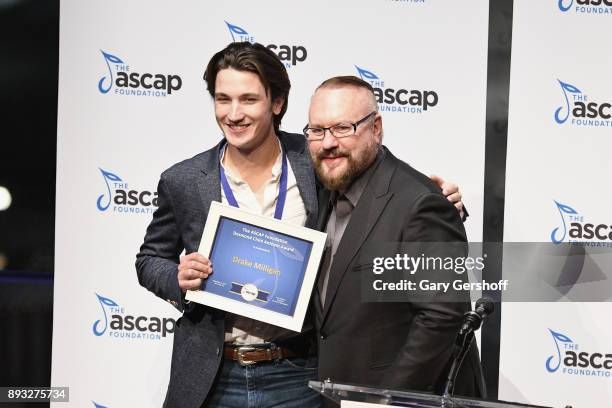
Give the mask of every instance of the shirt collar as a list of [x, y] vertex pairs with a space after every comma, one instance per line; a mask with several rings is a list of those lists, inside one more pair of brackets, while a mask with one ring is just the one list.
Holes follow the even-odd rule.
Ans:
[[[237, 184], [244, 183], [244, 182], [239, 175], [233, 173], [231, 170], [224, 166], [223, 162], [227, 145], [227, 141], [222, 147], [219, 157], [219, 161], [220, 165], [223, 169], [225, 174], [228, 179]], [[273, 180], [279, 180], [282, 170], [282, 162], [283, 148], [282, 144], [277, 137], [277, 143], [278, 141], [280, 151], [277, 157], [275, 162], [272, 167], [271, 171]]]

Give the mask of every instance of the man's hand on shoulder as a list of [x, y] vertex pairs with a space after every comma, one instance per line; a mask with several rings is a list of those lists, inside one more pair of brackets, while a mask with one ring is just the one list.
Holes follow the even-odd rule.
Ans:
[[464, 220], [465, 216], [464, 209], [464, 205], [462, 201], [462, 195], [459, 190], [459, 186], [453, 183], [448, 182], [436, 175], [431, 175], [430, 177], [441, 189], [444, 196], [456, 207], [460, 214], [461, 219]]
[[212, 272], [212, 264], [209, 259], [199, 253], [195, 252], [181, 257], [178, 267], [178, 280], [179, 286], [183, 294], [185, 294], [187, 290], [196, 289], [200, 288], [203, 280], [207, 278]]

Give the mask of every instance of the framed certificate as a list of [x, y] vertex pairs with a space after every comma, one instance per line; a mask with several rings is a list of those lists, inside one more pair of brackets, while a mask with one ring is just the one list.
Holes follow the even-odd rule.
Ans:
[[326, 240], [326, 234], [318, 231], [285, 223], [275, 219], [251, 213], [213, 201], [211, 205], [198, 252], [208, 257], [213, 264], [213, 272], [203, 283], [201, 290], [187, 292], [185, 299], [295, 331], [301, 330]]

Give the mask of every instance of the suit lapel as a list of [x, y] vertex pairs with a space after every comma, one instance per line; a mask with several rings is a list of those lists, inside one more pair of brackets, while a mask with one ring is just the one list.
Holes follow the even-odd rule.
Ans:
[[[212, 201], [221, 202], [220, 172], [219, 171], [219, 154], [224, 140], [215, 147], [205, 152], [201, 157], [200, 171], [195, 180], [196, 187], [198, 191], [200, 198], [203, 212], [201, 218], [197, 222], [199, 223], [198, 227], [201, 231], [199, 237], [200, 239], [203, 232], [210, 206]], [[195, 248], [199, 248], [199, 241]]]
[[347, 271], [349, 266], [382, 213], [393, 193], [389, 191], [389, 184], [396, 166], [393, 156], [387, 150], [383, 159], [369, 181], [357, 205], [353, 211], [349, 222], [340, 241], [339, 245], [331, 265], [329, 281], [326, 298], [326, 304], [323, 310], [321, 328], [324, 325], [342, 280]]
[[[330, 191], [326, 189], [321, 189], [318, 195], [318, 210], [319, 212], [316, 224], [316, 229], [320, 231], [325, 231], [327, 222], [329, 218], [332, 208], [330, 200]], [[323, 316], [323, 311], [321, 305], [320, 293], [318, 289], [318, 281], [321, 277], [320, 275], [325, 272], [319, 267], [318, 275], [313, 292], [313, 298], [314, 308], [316, 313], [317, 321], [321, 321]]]
[[332, 205], [330, 201], [331, 192], [326, 189], [321, 189], [318, 195], [318, 207], [319, 211], [318, 218], [316, 224], [316, 229], [320, 231], [325, 231], [326, 225], [332, 210]]
[[317, 218], [317, 198], [314, 172], [308, 152], [305, 152], [305, 143], [298, 143], [290, 138], [283, 132], [279, 132], [278, 136], [285, 151], [293, 172], [296, 179], [299, 191], [307, 212], [307, 218], [305, 226], [312, 228]]

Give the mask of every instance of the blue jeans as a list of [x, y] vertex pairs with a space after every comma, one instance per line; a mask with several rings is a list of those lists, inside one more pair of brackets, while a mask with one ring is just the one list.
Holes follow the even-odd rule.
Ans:
[[212, 390], [206, 405], [208, 407], [233, 408], [266, 408], [270, 407], [281, 408], [318, 408], [322, 406], [321, 395], [308, 387], [308, 381], [317, 379], [317, 357], [311, 357], [307, 359], [301, 358], [283, 359], [276, 362], [265, 362], [243, 367], [233, 360], [223, 360], [220, 375]]

